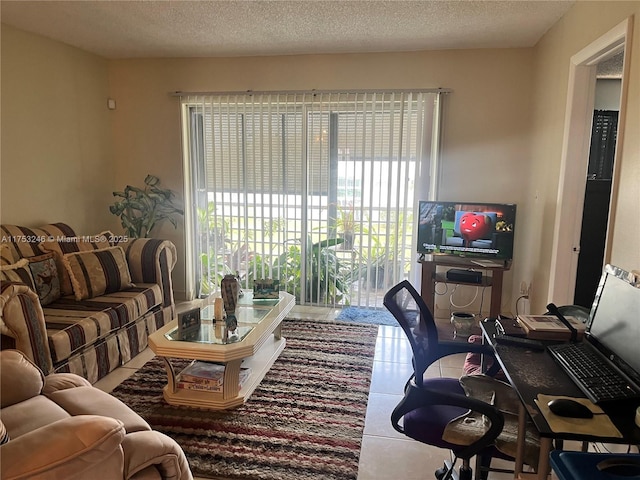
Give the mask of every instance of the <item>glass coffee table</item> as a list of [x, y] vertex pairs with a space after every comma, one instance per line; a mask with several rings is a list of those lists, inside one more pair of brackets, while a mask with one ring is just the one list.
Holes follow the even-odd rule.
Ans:
[[[212, 305], [201, 308], [201, 323], [199, 331], [182, 337], [178, 331], [177, 318], [149, 336], [149, 345], [153, 352], [164, 360], [168, 378], [168, 382], [163, 391], [164, 398], [169, 404], [216, 409], [226, 409], [236, 407], [246, 402], [285, 347], [287, 341], [281, 335], [281, 323], [295, 305], [295, 296], [281, 291], [277, 300], [253, 300], [251, 291], [245, 291], [236, 310], [237, 326], [234, 330], [227, 329], [224, 321], [214, 322]], [[216, 363], [224, 366], [224, 376], [219, 391], [209, 391], [178, 388], [178, 374], [170, 359], [189, 359]], [[250, 369], [250, 373], [240, 387], [240, 370]]]

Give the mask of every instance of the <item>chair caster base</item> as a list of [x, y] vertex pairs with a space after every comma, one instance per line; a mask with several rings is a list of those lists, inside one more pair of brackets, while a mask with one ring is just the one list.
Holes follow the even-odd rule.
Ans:
[[[450, 461], [446, 460], [442, 468], [437, 469], [435, 473], [435, 478], [438, 480], [444, 480], [445, 478], [448, 480], [460, 480], [458, 473], [454, 470], [452, 470], [452, 465]], [[448, 476], [447, 475], [448, 472], [450, 472]]]
[[[435, 471], [435, 476], [437, 480], [472, 480], [472, 469], [464, 466], [460, 466], [459, 472], [455, 471], [450, 461], [445, 461], [443, 467]], [[448, 471], [449, 475], [447, 476]]]

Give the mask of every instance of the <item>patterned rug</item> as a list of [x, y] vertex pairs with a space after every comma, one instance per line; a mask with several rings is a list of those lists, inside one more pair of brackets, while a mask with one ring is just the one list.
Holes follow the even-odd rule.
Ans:
[[229, 411], [214, 411], [166, 405], [162, 397], [162, 388], [167, 382], [162, 360], [155, 358], [115, 389], [113, 394], [146, 419], [152, 427], [174, 438], [184, 450], [195, 476], [241, 480], [356, 480], [377, 332], [377, 326], [286, 319], [283, 323], [282, 334], [287, 340], [286, 348], [245, 405]]

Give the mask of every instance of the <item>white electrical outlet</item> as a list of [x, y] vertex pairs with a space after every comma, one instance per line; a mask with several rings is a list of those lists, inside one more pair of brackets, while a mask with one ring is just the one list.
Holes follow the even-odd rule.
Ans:
[[520, 285], [520, 294], [523, 295], [528, 295], [529, 291], [529, 287], [527, 283], [528, 282], [522, 281]]

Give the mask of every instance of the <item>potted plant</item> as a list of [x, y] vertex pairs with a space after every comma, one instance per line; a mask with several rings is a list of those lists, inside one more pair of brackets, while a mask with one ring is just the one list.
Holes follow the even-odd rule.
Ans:
[[353, 248], [356, 228], [353, 205], [350, 205], [345, 207], [338, 206], [338, 216], [336, 220], [336, 225], [338, 236], [344, 240], [342, 247], [346, 250], [352, 250]]
[[181, 215], [185, 212], [173, 204], [174, 193], [170, 190], [161, 188], [159, 178], [152, 175], [147, 175], [144, 181], [146, 187], [140, 188], [127, 185], [122, 192], [114, 191], [113, 196], [120, 198], [114, 204], [109, 207], [111, 213], [119, 217], [126, 234], [131, 238], [141, 238], [148, 237], [156, 226], [164, 220], [168, 221], [177, 229], [176, 215]]

